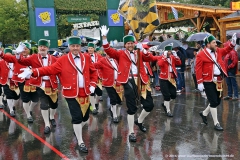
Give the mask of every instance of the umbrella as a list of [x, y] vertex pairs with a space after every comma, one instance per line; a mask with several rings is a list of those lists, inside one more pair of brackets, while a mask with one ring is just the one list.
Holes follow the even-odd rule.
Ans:
[[158, 46], [157, 50], [161, 50], [160, 49], [164, 50], [165, 46], [171, 43], [173, 43], [173, 48], [179, 47], [183, 45], [182, 44], [180, 41], [172, 39], [169, 39], [163, 42]]
[[67, 48], [63, 50], [64, 53], [68, 53], [70, 51], [69, 48]]
[[187, 58], [188, 58], [192, 59], [194, 56], [193, 52], [195, 51], [193, 50], [198, 51], [198, 49], [197, 48], [189, 47], [186, 49]]
[[204, 32], [198, 32], [200, 33], [193, 34], [188, 37], [186, 41], [190, 42], [193, 41], [202, 41], [203, 40], [208, 36], [212, 34]]
[[151, 41], [146, 44], [150, 46], [160, 45], [161, 43], [162, 42], [155, 41]]

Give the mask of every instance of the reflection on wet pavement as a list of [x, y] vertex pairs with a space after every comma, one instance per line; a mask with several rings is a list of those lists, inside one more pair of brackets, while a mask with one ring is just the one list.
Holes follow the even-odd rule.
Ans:
[[[65, 100], [59, 94], [59, 107], [55, 118], [57, 125], [49, 135], [43, 135], [44, 125], [40, 112], [39, 105], [35, 107], [33, 112], [34, 124], [28, 124], [22, 107], [16, 107], [16, 120], [23, 124], [26, 128], [32, 131], [43, 139], [42, 142], [26, 130], [19, 126], [15, 121], [11, 119], [1, 110], [0, 113], [0, 160], [22, 159], [47, 160], [52, 160], [63, 159], [60, 155], [65, 156], [69, 159], [102, 159], [106, 160], [125, 159], [136, 160], [134, 159], [145, 160], [152, 159], [156, 160], [165, 159], [213, 159], [240, 159], [240, 104], [236, 101], [223, 101], [218, 108], [218, 118], [224, 129], [224, 132], [218, 132], [213, 129], [213, 122], [210, 117], [208, 126], [203, 124], [199, 113], [208, 105], [208, 101], [199, 93], [193, 91], [193, 83], [189, 71], [186, 74], [186, 92], [181, 93], [171, 104], [174, 117], [170, 118], [165, 115], [161, 106], [162, 100], [162, 96], [160, 92], [154, 92], [154, 99], [155, 109], [149, 114], [144, 123], [148, 131], [145, 133], [141, 132], [135, 124], [135, 130], [137, 138], [137, 143], [129, 143], [128, 138], [128, 130], [125, 103], [122, 107], [118, 107], [117, 114], [120, 115], [120, 121], [117, 125], [112, 122], [108, 109], [109, 105], [109, 100], [105, 91], [103, 97], [103, 102], [100, 102], [99, 110], [99, 114], [95, 116], [91, 114], [89, 120], [83, 128], [83, 138], [85, 143], [89, 150], [89, 154], [84, 154], [78, 151], [77, 146], [77, 142], [73, 132], [70, 114]], [[240, 83], [240, 77], [236, 78]], [[6, 107], [4, 111], [9, 112]], [[226, 95], [226, 88], [223, 94]], [[140, 115], [140, 111], [136, 114]], [[52, 147], [56, 149], [54, 152]]]

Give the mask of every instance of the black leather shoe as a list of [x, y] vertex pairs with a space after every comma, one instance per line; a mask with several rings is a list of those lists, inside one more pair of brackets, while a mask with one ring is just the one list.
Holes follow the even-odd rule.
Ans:
[[30, 115], [33, 116], [32, 110], [31, 112], [30, 110]]
[[92, 112], [93, 115], [97, 115], [98, 113], [97, 109], [94, 109]]
[[4, 107], [4, 105], [0, 105], [0, 109], [3, 109]]
[[50, 122], [52, 126], [56, 127], [56, 123], [55, 119], [51, 119]]
[[29, 123], [33, 123], [33, 119], [34, 118], [30, 117], [28, 118], [27, 119], [28, 124]]
[[162, 105], [162, 106], [165, 112], [166, 114], [167, 112], [167, 110], [165, 105], [164, 104], [163, 102]]
[[223, 131], [223, 129], [218, 122], [214, 127], [215, 130], [219, 131]]
[[129, 141], [132, 142], [136, 142], [136, 136], [133, 134], [135, 133], [131, 133], [129, 136]]
[[44, 130], [44, 134], [49, 134], [51, 131], [50, 127], [46, 126]]
[[113, 118], [113, 122], [116, 123], [120, 122], [119, 121], [117, 117], [115, 118]]
[[199, 114], [202, 118], [204, 124], [205, 122], [206, 126], [208, 124], [207, 120], [207, 116], [205, 116], [204, 117], [203, 112], [200, 112]]
[[109, 109], [111, 117], [113, 118], [113, 114], [111, 110], [111, 106]]
[[81, 143], [79, 146], [79, 150], [84, 153], [88, 153], [88, 150], [84, 143]]
[[169, 117], [173, 117], [172, 113], [170, 111], [165, 114]]
[[142, 132], [146, 132], [147, 131], [146, 128], [141, 124], [143, 123], [138, 123], [138, 122], [137, 118], [134, 122], [139, 128]]
[[11, 117], [15, 117], [15, 112], [13, 111], [11, 111], [10, 114]]

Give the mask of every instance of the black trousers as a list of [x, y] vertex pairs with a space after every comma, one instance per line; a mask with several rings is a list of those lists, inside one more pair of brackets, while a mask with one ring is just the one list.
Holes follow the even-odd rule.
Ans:
[[2, 86], [4, 91], [4, 95], [5, 94], [7, 99], [11, 99], [18, 100], [20, 96], [16, 94], [16, 92], [11, 90], [7, 84]]
[[83, 116], [80, 106], [80, 105], [75, 98], [66, 98], [66, 102], [67, 101], [70, 112], [72, 119], [72, 124], [80, 124], [82, 122], [86, 122], [89, 118], [90, 107], [88, 107], [88, 109], [85, 115], [86, 116]]
[[43, 110], [48, 110], [49, 108], [54, 109], [56, 109], [58, 106], [58, 100], [54, 103], [51, 98], [47, 95], [45, 93], [41, 88], [37, 87], [37, 91], [41, 104], [40, 103], [40, 108]]
[[[124, 84], [123, 83], [124, 90], [124, 94], [126, 101], [127, 109], [128, 107], [127, 113], [130, 115], [134, 115], [137, 111], [138, 107], [137, 109], [136, 102], [136, 97], [135, 93], [133, 89], [129, 84], [130, 83], [133, 87], [135, 84], [136, 89], [137, 87], [137, 86], [132, 79], [129, 79], [128, 83]], [[152, 110], [154, 106], [153, 101], [151, 94], [151, 92], [147, 91], [147, 94], [146, 99], [145, 99], [141, 97], [141, 104], [143, 105], [143, 109], [147, 112], [153, 111]]]
[[24, 89], [25, 82], [22, 83], [18, 82], [18, 84], [20, 92], [20, 96], [22, 100], [24, 103], [28, 103], [30, 101], [34, 102], [38, 102], [39, 99], [37, 91], [35, 92], [25, 92]]
[[101, 96], [102, 96], [102, 90], [97, 86], [95, 89], [94, 93], [90, 94], [90, 96], [96, 96], [94, 95]]
[[113, 87], [105, 87], [106, 90], [110, 99], [110, 104], [112, 105], [121, 104], [121, 99], [116, 91]]
[[163, 95], [164, 99], [164, 101], [170, 101], [170, 99], [175, 99], [176, 97], [176, 87], [173, 85], [167, 80], [160, 79], [160, 85], [161, 91]]
[[196, 78], [196, 74], [192, 74], [192, 76], [194, 81], [195, 89], [198, 89], [197, 79]]
[[2, 96], [2, 85], [0, 83], [0, 96]]
[[218, 90], [217, 92], [216, 85], [214, 82], [203, 82], [203, 83], [205, 90], [206, 95], [208, 100], [210, 104], [210, 107], [215, 108], [221, 103], [221, 100], [220, 93]]

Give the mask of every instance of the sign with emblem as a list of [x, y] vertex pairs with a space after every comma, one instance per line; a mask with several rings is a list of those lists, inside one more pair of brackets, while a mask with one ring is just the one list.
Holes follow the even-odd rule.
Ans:
[[123, 26], [123, 17], [116, 11], [118, 10], [108, 10], [108, 20], [109, 26]]
[[234, 11], [239, 11], [240, 9], [240, 1], [236, 2], [231, 2], [230, 7], [231, 5], [231, 10]]
[[55, 15], [54, 8], [35, 8], [36, 24], [36, 26], [55, 26]]

